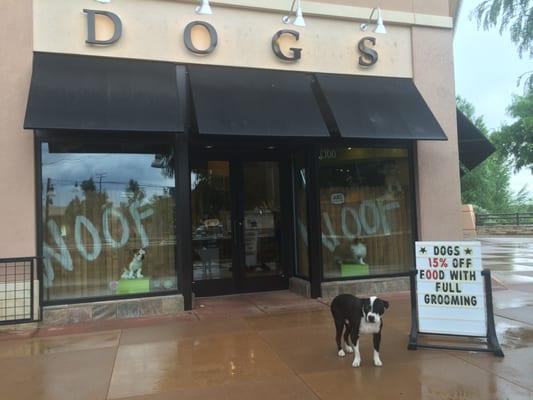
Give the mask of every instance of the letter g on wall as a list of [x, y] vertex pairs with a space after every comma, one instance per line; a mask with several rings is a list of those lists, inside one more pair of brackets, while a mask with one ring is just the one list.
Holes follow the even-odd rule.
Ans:
[[298, 48], [291, 47], [290, 49], [294, 55], [288, 56], [283, 53], [279, 45], [279, 40], [281, 36], [285, 34], [290, 35], [294, 37], [297, 42], [300, 36], [299, 32], [292, 30], [280, 30], [275, 33], [272, 39], [272, 49], [276, 56], [282, 60], [292, 62], [294, 62], [301, 59], [301, 55], [302, 49]]

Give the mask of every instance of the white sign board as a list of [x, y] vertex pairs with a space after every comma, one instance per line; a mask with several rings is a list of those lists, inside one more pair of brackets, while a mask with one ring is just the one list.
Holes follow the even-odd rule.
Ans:
[[471, 336], [487, 336], [486, 304], [485, 300], [484, 281], [482, 274], [481, 249], [481, 242], [416, 242], [417, 296], [419, 332]]

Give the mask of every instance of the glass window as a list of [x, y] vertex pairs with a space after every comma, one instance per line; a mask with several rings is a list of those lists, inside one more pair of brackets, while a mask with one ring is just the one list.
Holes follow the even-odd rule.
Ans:
[[244, 218], [243, 223], [244, 245], [245, 254], [243, 271], [246, 278], [281, 275], [282, 271], [280, 260], [281, 236], [281, 214], [279, 184], [279, 170], [277, 162], [260, 161], [254, 162], [243, 162], [243, 210]]
[[326, 279], [398, 273], [409, 271], [412, 263], [412, 254], [413, 238], [411, 209], [412, 195], [410, 191], [408, 150], [399, 148], [366, 148], [333, 147], [320, 149], [320, 202], [322, 217], [322, 247], [324, 275]]
[[307, 186], [308, 174], [305, 165], [305, 154], [303, 151], [296, 154], [294, 161], [294, 196], [296, 223], [295, 229], [296, 241], [296, 275], [309, 278], [309, 259], [307, 217]]
[[230, 166], [228, 161], [208, 161], [202, 162], [196, 161], [191, 167], [191, 205], [193, 260], [193, 281], [209, 279], [232, 279], [232, 250], [233, 246], [232, 235], [232, 209], [230, 185]]
[[46, 300], [53, 300], [161, 292], [178, 289], [175, 267], [174, 182], [170, 146], [115, 146], [61, 145], [50, 143], [42, 143], [42, 211], [43, 219], [44, 295]]

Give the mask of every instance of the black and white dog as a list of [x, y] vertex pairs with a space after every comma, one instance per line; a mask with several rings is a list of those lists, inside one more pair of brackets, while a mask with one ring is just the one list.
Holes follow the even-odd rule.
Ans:
[[142, 273], [143, 262], [146, 254], [146, 250], [142, 248], [135, 252], [132, 260], [129, 264], [128, 269], [124, 268], [124, 271], [121, 276], [122, 279], [136, 279], [144, 277]]
[[[341, 294], [334, 298], [331, 304], [331, 312], [335, 323], [336, 331], [336, 340], [338, 352], [338, 356], [343, 357], [348, 353], [355, 353], [352, 367], [359, 367], [361, 362], [359, 347], [359, 335], [364, 334], [373, 334], [373, 340], [374, 350], [373, 357], [374, 365], [378, 367], [382, 366], [379, 353], [383, 323], [382, 317], [385, 311], [389, 306], [388, 302], [375, 296], [368, 298], [358, 298], [349, 294]], [[341, 345], [341, 339], [344, 329], [344, 351]]]

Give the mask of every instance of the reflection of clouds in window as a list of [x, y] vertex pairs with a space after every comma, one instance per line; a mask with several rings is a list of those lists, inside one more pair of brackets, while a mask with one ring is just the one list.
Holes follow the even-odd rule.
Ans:
[[135, 180], [144, 192], [146, 201], [156, 195], [160, 195], [169, 188], [174, 186], [174, 179], [164, 176], [161, 168], [152, 167], [155, 154], [132, 154], [128, 153], [104, 154], [75, 153], [69, 154], [62, 153], [54, 154], [48, 152], [48, 145], [44, 143], [42, 157], [43, 184], [45, 188], [47, 179], [51, 179], [54, 191], [54, 206], [67, 205], [72, 198], [82, 196], [83, 192], [78, 188], [82, 181], [93, 179], [97, 191], [107, 192], [110, 202], [123, 202], [128, 200], [126, 188], [131, 180]]

